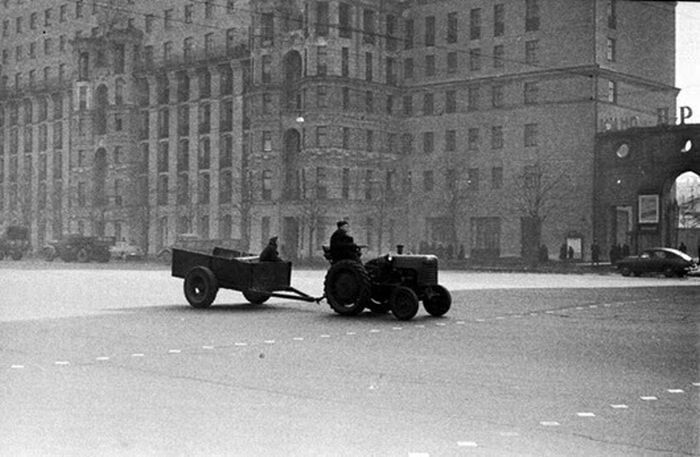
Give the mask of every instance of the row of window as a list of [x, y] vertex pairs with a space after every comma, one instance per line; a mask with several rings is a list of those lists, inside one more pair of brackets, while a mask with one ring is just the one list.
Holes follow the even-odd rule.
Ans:
[[[176, 188], [171, 189], [169, 177], [167, 174], [162, 174], [157, 177], [156, 189], [157, 195], [157, 205], [162, 206], [171, 204], [172, 200], [170, 194], [171, 190], [175, 192], [175, 198], [174, 203], [180, 205], [185, 205], [191, 203], [191, 187], [190, 178], [188, 173], [180, 173], [177, 177]], [[233, 195], [233, 175], [231, 170], [223, 170], [219, 176], [219, 204], [231, 203]], [[210, 204], [211, 184], [210, 173], [198, 173], [196, 185], [196, 199], [198, 204]]]
[[[345, 149], [364, 149], [371, 152], [375, 151], [377, 146], [376, 142], [377, 132], [370, 129], [355, 129], [347, 127], [342, 127], [334, 129], [327, 126], [317, 126], [314, 130], [314, 137], [308, 135], [306, 129], [302, 130], [301, 147], [339, 147]], [[436, 149], [436, 134], [432, 130], [415, 135], [411, 133], [400, 134], [388, 133], [382, 140], [384, 144], [381, 148], [382, 152], [405, 154], [411, 154], [415, 152], [414, 139], [417, 135], [421, 138], [423, 154], [432, 154]], [[465, 144], [468, 151], [476, 151], [480, 149], [482, 141], [482, 128], [469, 128], [463, 131], [448, 129], [444, 131], [444, 151], [452, 152], [458, 150], [458, 144]], [[539, 142], [539, 128], [537, 123], [526, 123], [523, 128], [523, 146], [528, 147], [537, 146]], [[504, 145], [504, 135], [503, 126], [490, 127], [491, 149], [502, 149]], [[261, 131], [260, 135], [262, 152], [273, 152], [272, 131]], [[340, 133], [337, 137], [330, 137], [329, 131]], [[461, 134], [465, 134], [467, 138], [460, 138]]]
[[[303, 199], [351, 198], [351, 183], [355, 182], [351, 177], [351, 169], [343, 168], [340, 174], [339, 194], [335, 195], [329, 192], [329, 188], [336, 188], [334, 184], [328, 177], [328, 170], [324, 167], [317, 167], [313, 170], [299, 170], [294, 183], [285, 183], [285, 188], [281, 190], [284, 199], [293, 196]], [[355, 194], [355, 198], [362, 198], [366, 200], [373, 200], [379, 198], [385, 198], [398, 192], [409, 193], [413, 190], [413, 172], [407, 170], [400, 189], [398, 185], [395, 170], [386, 171], [382, 180], [377, 179], [375, 170], [365, 170], [359, 195]], [[478, 191], [480, 187], [480, 168], [467, 168], [463, 183], [458, 182], [457, 170], [450, 169], [445, 172], [442, 188], [452, 192], [460, 188], [472, 191]], [[259, 198], [264, 201], [269, 201], [273, 199], [273, 170], [265, 169], [260, 174]], [[435, 175], [434, 170], [424, 170], [422, 174], [422, 190], [428, 192], [436, 190]], [[491, 189], [501, 189], [503, 185], [503, 167], [491, 167]]]

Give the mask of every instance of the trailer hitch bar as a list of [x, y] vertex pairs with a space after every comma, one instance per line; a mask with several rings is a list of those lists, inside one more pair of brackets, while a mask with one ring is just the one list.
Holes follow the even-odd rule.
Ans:
[[314, 297], [307, 294], [291, 286], [281, 290], [287, 292], [291, 292], [297, 295], [294, 295], [283, 293], [266, 291], [254, 289], [250, 289], [251, 292], [269, 295], [270, 297], [285, 298], [302, 301], [309, 302], [314, 302], [319, 303], [325, 298], [325, 294], [320, 297]]

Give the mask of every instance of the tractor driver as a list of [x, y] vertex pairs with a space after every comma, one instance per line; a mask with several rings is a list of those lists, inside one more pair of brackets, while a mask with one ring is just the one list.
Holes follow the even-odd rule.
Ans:
[[333, 262], [346, 259], [358, 261], [360, 260], [360, 247], [354, 243], [353, 237], [348, 234], [349, 230], [349, 224], [346, 220], [337, 221], [337, 230], [332, 235], [330, 239], [330, 253]]

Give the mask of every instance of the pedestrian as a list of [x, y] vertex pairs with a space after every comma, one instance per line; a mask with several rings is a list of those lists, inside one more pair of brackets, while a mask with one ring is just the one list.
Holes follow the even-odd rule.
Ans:
[[678, 248], [678, 250], [684, 253], [687, 253], [687, 247], [684, 242], [681, 242]]
[[[465, 250], [464, 245], [460, 244], [459, 252], [458, 252], [457, 256], [458, 260], [465, 260]], [[699, 252], [700, 254], [700, 244], [698, 247]]]
[[259, 259], [260, 261], [271, 262], [278, 262], [282, 261], [279, 255], [277, 241], [279, 237], [275, 236], [270, 238], [267, 245], [260, 254]]
[[544, 263], [548, 262], [549, 258], [549, 254], [547, 246], [545, 244], [541, 244], [538, 253], [539, 262]]
[[615, 244], [612, 244], [609, 253], [610, 261], [612, 265], [616, 265], [616, 264], [619, 259], [620, 253], [620, 249], [619, 245]]
[[568, 259], [571, 260], [573, 259], [574, 255], [574, 250], [572, 246], [569, 246], [568, 249]]
[[599, 264], [600, 252], [600, 248], [595, 239], [591, 246], [591, 260], [593, 265], [597, 265]]
[[566, 243], [562, 243], [560, 247], [559, 255], [559, 259], [563, 261], [564, 260], [566, 260], [567, 256], [567, 247]]

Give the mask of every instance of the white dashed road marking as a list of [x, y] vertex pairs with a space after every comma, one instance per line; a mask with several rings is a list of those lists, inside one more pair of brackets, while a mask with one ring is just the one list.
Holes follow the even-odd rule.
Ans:
[[686, 392], [682, 389], [667, 389], [667, 392], [670, 393], [683, 393]]
[[24, 365], [12, 365], [11, 368], [14, 369], [23, 369], [24, 367]]
[[234, 343], [235, 346], [239, 346], [240, 347], [249, 345], [247, 343], [243, 342], [238, 342]]
[[214, 346], [206, 345], [201, 347], [203, 348], [201, 349], [213, 350], [215, 347]]
[[614, 409], [628, 409], [628, 405], [624, 404], [611, 404], [610, 407]]
[[545, 426], [559, 426], [560, 424], [559, 422], [553, 421], [542, 421], [541, 420], [540, 425]]
[[70, 364], [70, 362], [66, 361], [57, 361], [56, 360], [55, 365], [64, 366], [66, 366]]
[[293, 340], [296, 341], [302, 341], [305, 339], [302, 337], [294, 337]]
[[264, 343], [267, 344], [275, 344], [275, 340], [265, 340]]
[[456, 444], [460, 447], [478, 447], [478, 445], [476, 442], [468, 441], [460, 441]]
[[641, 396], [640, 399], [644, 401], [654, 401], [658, 400], [658, 397], [654, 396]]
[[595, 414], [591, 412], [578, 412], [577, 415], [579, 417], [595, 417]]
[[177, 349], [170, 349], [168, 352], [168, 353], [173, 354], [178, 354], [182, 352], [181, 350]]
[[99, 361], [106, 361], [110, 359], [109, 357], [105, 356], [99, 356], [101, 357], [96, 357], [96, 360]]
[[506, 432], [500, 432], [499, 435], [503, 437], [514, 437], [519, 436], [519, 433], [517, 432], [512, 432], [508, 431]]
[[323, 334], [319, 336], [322, 338], [330, 338], [330, 335], [326, 334]]
[[144, 354], [142, 353], [135, 353], [130, 355], [133, 357], [144, 357]]

